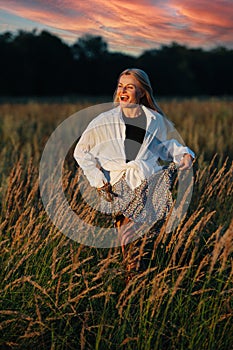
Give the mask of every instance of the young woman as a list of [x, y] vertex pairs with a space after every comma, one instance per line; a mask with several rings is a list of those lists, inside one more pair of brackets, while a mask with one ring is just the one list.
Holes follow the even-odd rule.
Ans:
[[192, 165], [194, 154], [189, 148], [168, 135], [174, 131], [173, 125], [167, 119], [155, 101], [149, 79], [146, 73], [138, 68], [125, 69], [120, 75], [114, 95], [115, 106], [107, 112], [102, 113], [93, 119], [81, 137], [75, 148], [74, 157], [86, 176], [91, 186], [95, 187], [100, 196], [102, 203], [102, 212], [114, 214], [115, 223], [120, 239], [123, 255], [127, 262], [126, 267], [128, 271], [140, 269], [142, 265], [134, 254], [129, 258], [129, 243], [136, 239], [135, 232], [136, 228], [135, 224], [139, 225], [139, 230], [146, 223], [150, 227], [159, 222], [164, 221], [172, 205], [170, 189], [170, 172], [175, 169], [172, 166], [164, 169], [160, 162], [161, 160], [170, 162], [181, 170], [189, 169]]

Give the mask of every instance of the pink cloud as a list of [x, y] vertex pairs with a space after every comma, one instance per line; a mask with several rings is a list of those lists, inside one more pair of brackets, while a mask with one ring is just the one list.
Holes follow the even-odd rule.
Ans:
[[181, 1], [174, 0], [170, 3], [175, 6], [179, 12], [192, 22], [196, 22], [203, 25], [207, 24], [216, 25], [222, 27], [229, 27], [233, 28], [233, 12], [232, 1], [225, 0], [219, 1], [214, 1], [210, 2], [205, 0], [201, 0]]
[[51, 0], [31, 1], [30, 3], [26, 0], [10, 0], [6, 1], [0, 0], [1, 9], [13, 14], [30, 20], [40, 24], [51, 28], [51, 32], [64, 32], [63, 38], [70, 42], [76, 39], [86, 33], [103, 36], [109, 45], [110, 49], [119, 51], [139, 53], [147, 49], [155, 48], [163, 44], [168, 44], [173, 41], [192, 46], [213, 46], [217, 44], [227, 45], [233, 48], [232, 37], [232, 6], [231, 1], [223, 0], [212, 0], [211, 4], [206, 0], [192, 0], [188, 1], [182, 0], [143, 0], [127, 0], [123, 1], [115, 0], [103, 0], [81, 1], [71, 0], [55, 1]]
[[177, 12], [177, 16], [180, 17], [179, 23], [181, 21], [188, 26], [191, 33], [191, 40], [196, 40], [200, 45], [213, 44], [217, 43], [218, 44], [224, 44], [228, 45], [232, 47], [233, 43], [232, 36], [233, 38], [233, 9], [231, 1], [224, 0], [222, 1], [212, 1], [211, 3], [208, 1], [195, 0], [185, 1], [172, 0], [171, 5]]

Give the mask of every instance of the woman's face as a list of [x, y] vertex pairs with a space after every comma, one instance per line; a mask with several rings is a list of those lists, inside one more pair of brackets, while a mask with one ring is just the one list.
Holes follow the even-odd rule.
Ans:
[[139, 83], [135, 77], [131, 75], [122, 75], [119, 80], [118, 82], [117, 91], [117, 101], [119, 101], [123, 108], [130, 104], [139, 104], [141, 98], [143, 94], [142, 95], [142, 90]]

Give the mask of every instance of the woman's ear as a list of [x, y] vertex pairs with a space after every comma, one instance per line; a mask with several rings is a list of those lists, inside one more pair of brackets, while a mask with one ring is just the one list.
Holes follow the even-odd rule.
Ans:
[[139, 91], [139, 97], [141, 98], [145, 96], [145, 90], [144, 92], [141, 88]]

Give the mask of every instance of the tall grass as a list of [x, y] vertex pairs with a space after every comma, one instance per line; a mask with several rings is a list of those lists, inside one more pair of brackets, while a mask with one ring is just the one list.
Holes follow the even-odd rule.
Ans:
[[[195, 100], [179, 101], [165, 101], [162, 106], [167, 115], [173, 120], [186, 143], [197, 152], [194, 191], [190, 207], [186, 217], [173, 232], [167, 233], [164, 226], [152, 241], [151, 266], [145, 271], [134, 276], [129, 284], [125, 285], [125, 274], [120, 248], [98, 249], [82, 245], [67, 238], [55, 227], [48, 217], [41, 203], [38, 180], [38, 168], [41, 155], [47, 139], [56, 126], [69, 115], [86, 106], [86, 104], [39, 104], [35, 103], [10, 105], [4, 104], [0, 106], [1, 127], [0, 131], [1, 207], [1, 242], [1, 296], [0, 349], [103, 349], [184, 350], [188, 349], [227, 350], [232, 349], [233, 339], [232, 307], [233, 277], [232, 243], [233, 236], [232, 203], [233, 182], [232, 147], [232, 102], [216, 100], [199, 101]], [[63, 178], [67, 196], [76, 195], [79, 172], [65, 170]], [[75, 203], [80, 215], [88, 217], [89, 212], [80, 200]], [[143, 237], [141, 247], [147, 238]]]

